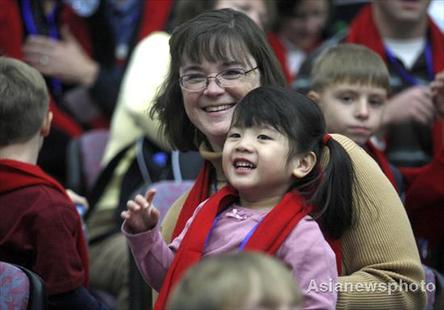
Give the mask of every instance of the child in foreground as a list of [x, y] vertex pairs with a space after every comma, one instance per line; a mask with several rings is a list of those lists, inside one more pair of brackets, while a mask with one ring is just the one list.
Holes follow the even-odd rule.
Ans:
[[[353, 180], [353, 168], [343, 148], [326, 134], [322, 113], [316, 105], [299, 93], [275, 87], [260, 87], [250, 92], [236, 107], [223, 151], [223, 168], [229, 184], [199, 206], [179, 236], [168, 246], [162, 239], [158, 227], [159, 212], [151, 205], [155, 191], [148, 191], [146, 197], [137, 196], [134, 201], [128, 201], [128, 211], [121, 212], [125, 220], [122, 229], [127, 238], [139, 268], [149, 285], [160, 292], [156, 308], [162, 310], [170, 291], [186, 270], [205, 256], [244, 250], [256, 250], [276, 256], [290, 268], [303, 293], [305, 309], [335, 309], [337, 294], [334, 290], [325, 292], [309, 289], [311, 283], [335, 283], [337, 279], [335, 256], [318, 225], [309, 214], [329, 214], [322, 224], [328, 236], [339, 235], [351, 225], [352, 217], [351, 197]], [[325, 146], [330, 149], [330, 159], [323, 169], [321, 178], [320, 159]]]
[[167, 310], [195, 310], [252, 309], [283, 309], [302, 310], [302, 298], [297, 284], [285, 265], [276, 258], [257, 252], [239, 252], [207, 257], [203, 258], [201, 262], [188, 270], [173, 291], [167, 305]]

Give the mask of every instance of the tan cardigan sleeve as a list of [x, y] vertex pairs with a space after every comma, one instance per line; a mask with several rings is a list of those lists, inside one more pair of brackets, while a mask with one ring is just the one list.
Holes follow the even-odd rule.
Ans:
[[[348, 152], [354, 165], [358, 186], [353, 198], [356, 212], [356, 221], [354, 226], [341, 237], [343, 272], [338, 284], [340, 289], [338, 297], [337, 309], [424, 309], [426, 298], [425, 291], [416, 288], [424, 279], [423, 270], [410, 224], [403, 206], [396, 192], [380, 169], [376, 162], [361, 148], [344, 136], [332, 135]], [[403, 285], [402, 290], [397, 290], [389, 293], [387, 288], [394, 288], [395, 282]]]

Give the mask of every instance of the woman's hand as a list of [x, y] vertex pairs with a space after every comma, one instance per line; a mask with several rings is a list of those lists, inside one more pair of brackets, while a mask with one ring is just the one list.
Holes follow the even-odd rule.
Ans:
[[144, 198], [142, 195], [137, 195], [134, 200], [129, 200], [127, 205], [128, 210], [121, 213], [121, 217], [126, 220], [126, 224], [130, 230], [134, 233], [140, 233], [154, 228], [158, 221], [160, 216], [160, 212], [152, 205], [152, 201], [154, 197], [155, 193], [155, 189], [149, 189], [146, 194]]

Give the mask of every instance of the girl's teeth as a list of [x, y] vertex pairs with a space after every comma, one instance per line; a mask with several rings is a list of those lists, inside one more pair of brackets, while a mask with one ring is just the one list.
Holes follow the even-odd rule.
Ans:
[[235, 162], [235, 167], [238, 168], [247, 168], [251, 169], [255, 168], [254, 164], [246, 162], [237, 162], [236, 164]]

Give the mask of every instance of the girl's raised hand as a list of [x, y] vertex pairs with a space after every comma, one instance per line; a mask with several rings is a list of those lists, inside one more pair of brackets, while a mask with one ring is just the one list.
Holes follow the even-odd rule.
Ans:
[[151, 229], [155, 227], [159, 219], [160, 215], [159, 211], [152, 205], [152, 201], [156, 192], [155, 189], [149, 189], [146, 193], [144, 198], [142, 195], [137, 195], [134, 200], [129, 200], [127, 204], [127, 211], [123, 211], [121, 214], [121, 218], [125, 219], [129, 229], [134, 233], [139, 233], [144, 232]]

